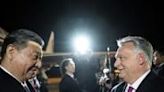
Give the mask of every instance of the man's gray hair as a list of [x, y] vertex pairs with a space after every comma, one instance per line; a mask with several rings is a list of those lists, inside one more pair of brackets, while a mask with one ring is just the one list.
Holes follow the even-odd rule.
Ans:
[[117, 40], [117, 44], [120, 48], [124, 43], [131, 42], [132, 42], [136, 48], [135, 49], [136, 51], [143, 52], [144, 53], [147, 60], [150, 65], [151, 66], [152, 66], [153, 54], [153, 47], [151, 43], [149, 41], [142, 37], [138, 36], [127, 36], [121, 39]]

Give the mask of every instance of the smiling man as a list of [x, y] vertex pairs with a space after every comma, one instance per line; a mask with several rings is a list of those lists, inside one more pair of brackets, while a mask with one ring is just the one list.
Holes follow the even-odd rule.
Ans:
[[118, 69], [119, 73], [119, 77], [124, 81], [113, 88], [111, 92], [162, 92], [163, 89], [164, 91], [164, 79], [161, 78], [157, 75], [151, 69], [153, 58], [153, 48], [150, 42], [143, 38], [138, 36], [128, 36], [126, 37], [121, 39], [117, 41], [117, 43], [119, 47], [115, 55], [116, 60], [115, 63], [115, 67]]
[[25, 90], [22, 85], [23, 82], [31, 78], [35, 77], [41, 67], [42, 52], [42, 48], [44, 44], [43, 39], [37, 34], [31, 31], [24, 29], [20, 29], [18, 30], [17, 30], [8, 35], [4, 40], [2, 47], [1, 56], [2, 58], [0, 62], [1, 63], [0, 68], [0, 92], [25, 92]]

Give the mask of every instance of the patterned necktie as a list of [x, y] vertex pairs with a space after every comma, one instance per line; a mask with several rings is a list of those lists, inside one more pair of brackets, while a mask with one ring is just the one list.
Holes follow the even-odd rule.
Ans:
[[128, 92], [132, 92], [133, 91], [133, 87], [129, 86], [128, 91]]

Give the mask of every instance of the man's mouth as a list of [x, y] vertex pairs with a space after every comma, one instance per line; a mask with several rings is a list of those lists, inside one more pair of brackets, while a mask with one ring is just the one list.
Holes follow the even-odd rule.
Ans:
[[121, 73], [120, 72], [120, 70], [116, 69], [114, 72], [117, 74]]

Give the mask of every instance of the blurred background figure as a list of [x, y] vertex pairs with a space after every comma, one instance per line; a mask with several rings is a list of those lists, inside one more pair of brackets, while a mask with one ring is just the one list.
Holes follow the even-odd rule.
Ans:
[[100, 57], [99, 63], [99, 67], [97, 73], [95, 74], [96, 76], [97, 82], [99, 86], [99, 92], [107, 92], [107, 89], [108, 91], [111, 87], [111, 85], [110, 80], [111, 82], [110, 78], [111, 79], [109, 75], [110, 75], [111, 71], [107, 66], [107, 56], [104, 56]]
[[96, 82], [98, 82], [95, 80], [97, 80], [95, 76], [95, 74], [97, 71], [99, 65], [98, 64], [98, 57], [96, 57], [92, 55], [81, 55], [77, 57], [74, 57], [75, 61], [76, 67], [75, 75], [76, 77], [79, 82], [80, 87], [82, 90], [82, 92], [97, 92], [99, 91], [98, 86]]
[[[7, 31], [0, 27], [0, 52], [1, 52], [2, 44], [3, 44], [3, 42], [8, 33]], [[1, 57], [0, 58], [1, 59]], [[1, 55], [0, 55], [1, 56]]]
[[40, 73], [37, 75], [36, 80], [37, 82], [38, 80], [39, 84], [37, 83], [38, 84], [36, 88], [39, 88], [40, 92], [49, 92], [47, 85], [48, 85], [48, 74], [47, 76], [46, 71], [47, 71], [53, 66], [50, 65], [45, 67], [44, 65], [40, 70]]
[[153, 61], [154, 67], [153, 68], [157, 74], [163, 77], [164, 77], [164, 51], [162, 50], [155, 50], [153, 55], [154, 57]]
[[79, 87], [78, 83], [74, 76], [75, 68], [75, 64], [73, 60], [71, 59], [73, 58], [69, 58], [65, 59], [61, 62], [60, 69], [62, 77], [62, 79], [59, 85], [59, 92], [81, 92], [80, 88]]
[[[8, 32], [2, 28], [0, 26], [0, 42], [3, 42], [5, 37], [7, 36]], [[0, 45], [1, 45], [1, 44], [0, 43]]]
[[96, 75], [97, 83], [99, 86], [99, 92], [110, 92], [111, 88], [119, 82], [118, 79], [117, 75], [116, 77], [114, 70], [115, 71], [114, 67], [112, 67], [111, 63], [112, 65], [111, 57], [110, 57], [106, 55], [105, 56], [101, 56], [99, 60], [99, 67], [97, 73], [94, 75]]

